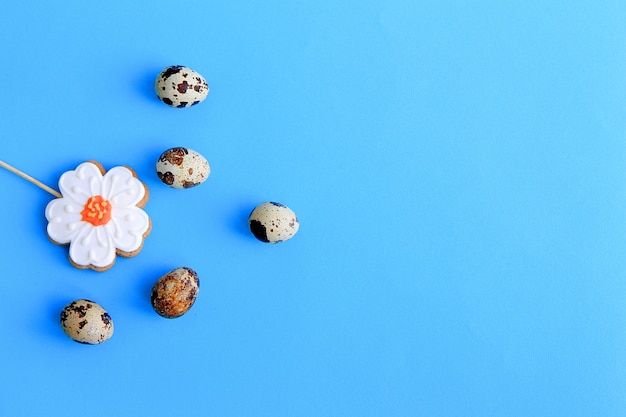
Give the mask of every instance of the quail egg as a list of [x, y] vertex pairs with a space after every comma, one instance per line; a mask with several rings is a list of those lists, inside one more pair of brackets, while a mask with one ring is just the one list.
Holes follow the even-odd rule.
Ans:
[[257, 206], [251, 213], [248, 220], [250, 229], [252, 233], [258, 240], [268, 243], [278, 243], [292, 238], [297, 232], [299, 228], [299, 221], [295, 213], [289, 208], [279, 203], [273, 202], [266, 202]]
[[169, 272], [158, 280], [153, 287], [151, 294], [151, 303], [154, 310], [160, 315], [166, 318], [176, 318], [181, 316], [187, 312], [193, 305], [199, 292], [200, 285], [198, 275], [192, 268], [182, 267]]
[[178, 65], [168, 67], [159, 74], [155, 82], [155, 90], [157, 95], [161, 101], [169, 106], [179, 108], [189, 107], [197, 104], [203, 101], [207, 96], [209, 92], [209, 88], [206, 80], [197, 72], [187, 67]]
[[190, 188], [198, 185], [205, 181], [210, 175], [210, 166], [207, 160], [199, 153], [190, 149], [182, 147], [176, 147], [167, 150], [161, 154], [157, 161], [156, 166], [157, 175], [163, 183], [174, 188]]
[[62, 311], [60, 317], [60, 322], [63, 329], [67, 336], [77, 342], [85, 344], [99, 344], [109, 339], [113, 335], [114, 329], [113, 321], [110, 316], [102, 306], [92, 301], [84, 299], [80, 299], [69, 303]]

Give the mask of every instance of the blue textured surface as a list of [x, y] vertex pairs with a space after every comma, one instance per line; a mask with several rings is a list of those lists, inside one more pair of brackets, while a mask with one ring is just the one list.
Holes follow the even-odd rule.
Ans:
[[[133, 167], [152, 192], [147, 208], [154, 227], [138, 257], [120, 260], [108, 273], [77, 270], [67, 262], [67, 249], [53, 245], [46, 238], [44, 208], [52, 196], [4, 170], [0, 171], [3, 277], [0, 281], [3, 371], [0, 416], [80, 415], [334, 416], [626, 416], [626, 174], [626, 3], [615, 1], [346, 1], [186, 2], [103, 2], [4, 2], [0, 8], [0, 48], [3, 66], [0, 135], [0, 158], [51, 185], [85, 159]], [[107, 308], [117, 326], [114, 337], [102, 346], [82, 346], [66, 338], [58, 324], [59, 311], [75, 298], [91, 298]], [[153, 313], [148, 298], [153, 283], [166, 272], [182, 265], [199, 272], [202, 292], [190, 313], [168, 321]], [[211, 88], [208, 100], [190, 109], [170, 109], [155, 98], [152, 83], [163, 67], [184, 64], [204, 74]], [[210, 180], [191, 190], [173, 190], [160, 183], [153, 167], [162, 150], [184, 145], [202, 153], [213, 166]], [[245, 225], [250, 210], [262, 201], [278, 201], [291, 207], [301, 219], [300, 232], [290, 241], [272, 246], [255, 241]]]

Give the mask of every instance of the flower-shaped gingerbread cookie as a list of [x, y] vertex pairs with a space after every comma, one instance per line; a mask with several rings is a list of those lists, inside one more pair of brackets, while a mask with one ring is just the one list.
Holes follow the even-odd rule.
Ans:
[[141, 250], [144, 239], [151, 231], [151, 220], [142, 208], [147, 203], [149, 191], [130, 168], [121, 166], [115, 167], [106, 172], [98, 162], [89, 161], [81, 164], [74, 170], [65, 172], [60, 178], [59, 186], [62, 197], [51, 201], [47, 206], [45, 214], [48, 221], [47, 232], [49, 237], [54, 243], [62, 245], [69, 244], [69, 260], [76, 268], [106, 271], [114, 264], [117, 254], [126, 257], [135, 256]]

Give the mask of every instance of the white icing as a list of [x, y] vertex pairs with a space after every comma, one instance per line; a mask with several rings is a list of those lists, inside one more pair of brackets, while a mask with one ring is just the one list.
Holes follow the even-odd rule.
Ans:
[[[102, 268], [111, 265], [114, 261], [118, 250], [126, 253], [135, 252], [141, 247], [145, 235], [150, 227], [149, 216], [135, 205], [145, 198], [145, 188], [127, 167], [115, 167], [102, 175], [98, 166], [88, 161], [79, 165], [75, 170], [64, 172], [59, 181], [62, 198], [55, 199], [48, 204], [45, 212], [48, 223], [47, 231], [50, 238], [60, 244], [70, 244], [69, 255], [72, 262], [80, 266]], [[111, 204], [111, 218], [105, 225], [97, 226], [82, 220], [82, 212], [87, 201], [92, 197], [99, 195]]]

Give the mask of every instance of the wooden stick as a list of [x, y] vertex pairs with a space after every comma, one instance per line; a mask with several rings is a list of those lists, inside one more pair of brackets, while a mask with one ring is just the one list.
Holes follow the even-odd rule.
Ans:
[[0, 161], [0, 167], [2, 167], [30, 182], [48, 192], [58, 198], [62, 198], [61, 194], [55, 190], [32, 177], [17, 169], [8, 164], [1, 160]]

